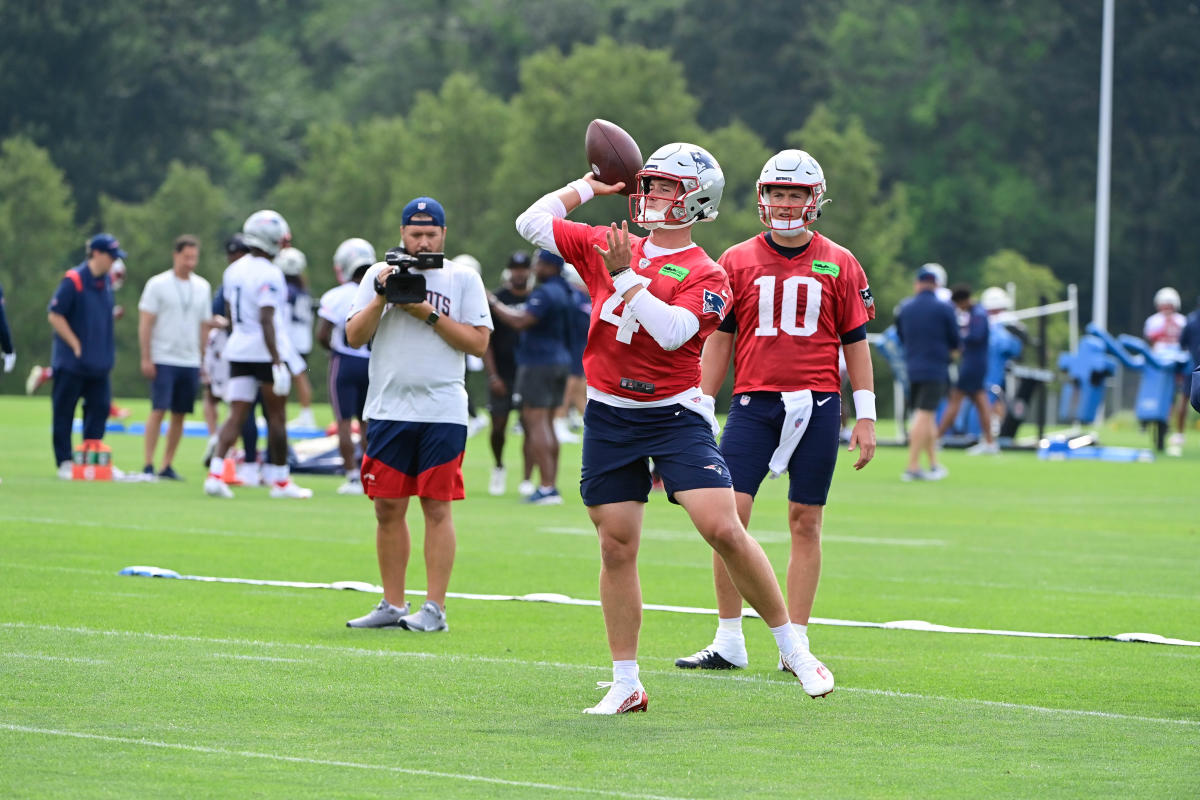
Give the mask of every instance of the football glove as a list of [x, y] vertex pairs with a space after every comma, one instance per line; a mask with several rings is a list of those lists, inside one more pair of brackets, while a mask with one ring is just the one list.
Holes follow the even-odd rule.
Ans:
[[3, 359], [3, 369], [4, 373], [11, 373], [15, 367], [16, 359], [16, 353], [5, 353]]
[[291, 374], [287, 365], [282, 363], [277, 363], [272, 365], [272, 371], [273, 383], [272, 388], [274, 393], [279, 396], [286, 396], [289, 394], [291, 385]]

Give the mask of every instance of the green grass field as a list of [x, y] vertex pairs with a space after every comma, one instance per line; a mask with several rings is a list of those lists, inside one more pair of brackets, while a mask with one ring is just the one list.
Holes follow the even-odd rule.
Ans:
[[[379, 598], [356, 592], [118, 577], [121, 567], [148, 563], [188, 574], [302, 581], [377, 580], [372, 509], [367, 499], [335, 495], [338, 478], [303, 478], [317, 493], [312, 501], [271, 501], [264, 490], [243, 489], [231, 503], [202, 495], [201, 439], [185, 439], [177, 465], [185, 484], [84, 484], [56, 480], [50, 450], [49, 399], [0, 397], [0, 797], [702, 797], [1194, 797], [1200, 794], [1200, 648], [1095, 641], [1034, 639], [813, 625], [812, 647], [837, 675], [837, 692], [811, 701], [794, 680], [775, 671], [774, 641], [760, 621], [746, 622], [752, 666], [739, 674], [684, 674], [672, 661], [709, 643], [713, 617], [647, 611], [639, 656], [650, 713], [603, 719], [579, 713], [602, 696], [595, 682], [611, 677], [601, 614], [595, 607], [462, 599], [450, 601], [448, 635], [347, 629], [344, 620], [365, 613]], [[1045, 463], [1026, 453], [979, 459], [948, 451], [949, 480], [934, 484], [901, 484], [902, 450], [885, 447], [862, 474], [841, 461], [826, 516], [823, 577], [816, 616], [859, 621], [922, 620], [953, 626], [1083, 634], [1147, 632], [1200, 641], [1200, 522], [1194, 497], [1200, 477], [1200, 436], [1193, 433], [1184, 458], [1147, 464]], [[577, 493], [579, 446], [564, 447], [564, 506], [524, 508], [515, 496], [516, 445], [510, 440], [510, 496], [489, 497], [486, 435], [469, 441], [465, 470], [469, 499], [455, 506], [459, 550], [451, 591], [519, 595], [542, 591], [597, 598], [598, 548]], [[661, 493], [650, 500], [640, 562], [646, 603], [713, 607], [709, 550]], [[780, 574], [786, 563], [786, 486], [778, 480], [761, 493], [753, 525]], [[118, 466], [140, 466], [141, 437], [109, 435]], [[419, 514], [412, 510], [416, 537], [408, 585], [423, 587]], [[1106, 432], [1106, 444], [1142, 444], [1148, 439], [1126, 427]], [[146, 403], [130, 400], [135, 419], [145, 419]]]

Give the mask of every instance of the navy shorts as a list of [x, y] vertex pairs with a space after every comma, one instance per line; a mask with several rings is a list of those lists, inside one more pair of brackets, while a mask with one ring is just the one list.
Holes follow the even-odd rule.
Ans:
[[466, 424], [411, 422], [372, 419], [367, 426], [366, 447], [361, 472], [365, 493], [370, 497], [398, 498], [415, 496], [437, 500], [459, 500], [466, 496], [461, 468], [467, 436]]
[[369, 358], [332, 352], [328, 376], [330, 400], [335, 419], [339, 421], [354, 419], [362, 420], [367, 396], [369, 369]]
[[652, 483], [648, 459], [653, 458], [655, 466], [663, 480], [668, 499], [673, 503], [675, 492], [701, 488], [727, 488], [731, 486], [728, 469], [713, 436], [709, 423], [698, 414], [679, 405], [638, 409], [620, 408], [589, 400], [585, 408], [582, 468], [580, 487], [585, 507], [628, 501], [647, 502]]
[[965, 371], [960, 368], [958, 378], [955, 384], [955, 388], [967, 395], [971, 396], [983, 390], [986, 371]]
[[151, 384], [151, 401], [153, 410], [168, 410], [174, 413], [189, 414], [193, 412], [195, 400], [199, 390], [199, 367], [185, 367], [155, 364], [156, 375]]
[[[748, 392], [734, 395], [721, 441], [721, 449], [730, 470], [734, 491], [755, 496], [768, 471], [768, 466], [772, 455], [779, 444], [785, 413], [780, 392]], [[812, 418], [788, 464], [789, 488], [788, 497], [791, 502], [822, 506], [826, 504], [839, 450], [841, 398], [838, 392], [814, 392]]]
[[912, 381], [909, 388], [909, 406], [910, 410], [936, 411], [946, 394], [946, 381]]

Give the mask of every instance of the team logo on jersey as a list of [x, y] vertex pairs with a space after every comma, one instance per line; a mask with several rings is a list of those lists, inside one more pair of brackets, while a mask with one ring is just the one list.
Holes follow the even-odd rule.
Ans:
[[817, 273], [830, 275], [836, 278], [840, 273], [840, 266], [829, 262], [814, 260], [812, 267], [812, 272]]
[[859, 290], [860, 295], [865, 308], [869, 309], [873, 307], [874, 303], [874, 299], [869, 286]]
[[675, 279], [681, 283], [691, 270], [672, 264], [667, 264], [660, 269], [658, 273]]
[[643, 257], [639, 261], [638, 265], [640, 269], [644, 269], [650, 266], [651, 260], [648, 258]]
[[712, 292], [707, 289], [703, 291], [703, 302], [702, 313], [711, 313], [722, 317], [726, 304], [726, 300], [717, 293]]
[[716, 166], [712, 160], [704, 153], [700, 151], [692, 151], [691, 156], [697, 167], [698, 172], [707, 169], [716, 169]]

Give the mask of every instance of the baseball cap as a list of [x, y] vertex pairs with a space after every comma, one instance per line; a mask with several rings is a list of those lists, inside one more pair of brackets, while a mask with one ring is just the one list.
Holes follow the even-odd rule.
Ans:
[[[402, 225], [434, 225], [438, 227], [445, 227], [445, 213], [443, 208], [437, 200], [427, 196], [422, 196], [411, 200], [404, 208], [402, 214]], [[412, 220], [413, 216], [419, 214], [428, 214], [433, 220]]]
[[246, 244], [242, 235], [239, 231], [229, 237], [225, 244], [225, 249], [228, 254], [232, 254], [240, 252], [249, 252], [249, 248]]
[[99, 233], [90, 238], [87, 244], [88, 252], [97, 251], [103, 252], [115, 258], [125, 259], [128, 255], [120, 247], [119, 241], [113, 235], [106, 233]]
[[528, 253], [524, 251], [516, 251], [511, 254], [508, 263], [508, 267], [529, 268], [531, 265], [530, 257]]
[[538, 249], [535, 254], [536, 260], [543, 262], [560, 269], [562, 268], [565, 262], [562, 257], [546, 249]]
[[921, 266], [916, 273], [916, 280], [919, 282], [929, 282], [936, 283], [938, 277], [936, 273], [925, 266]]

